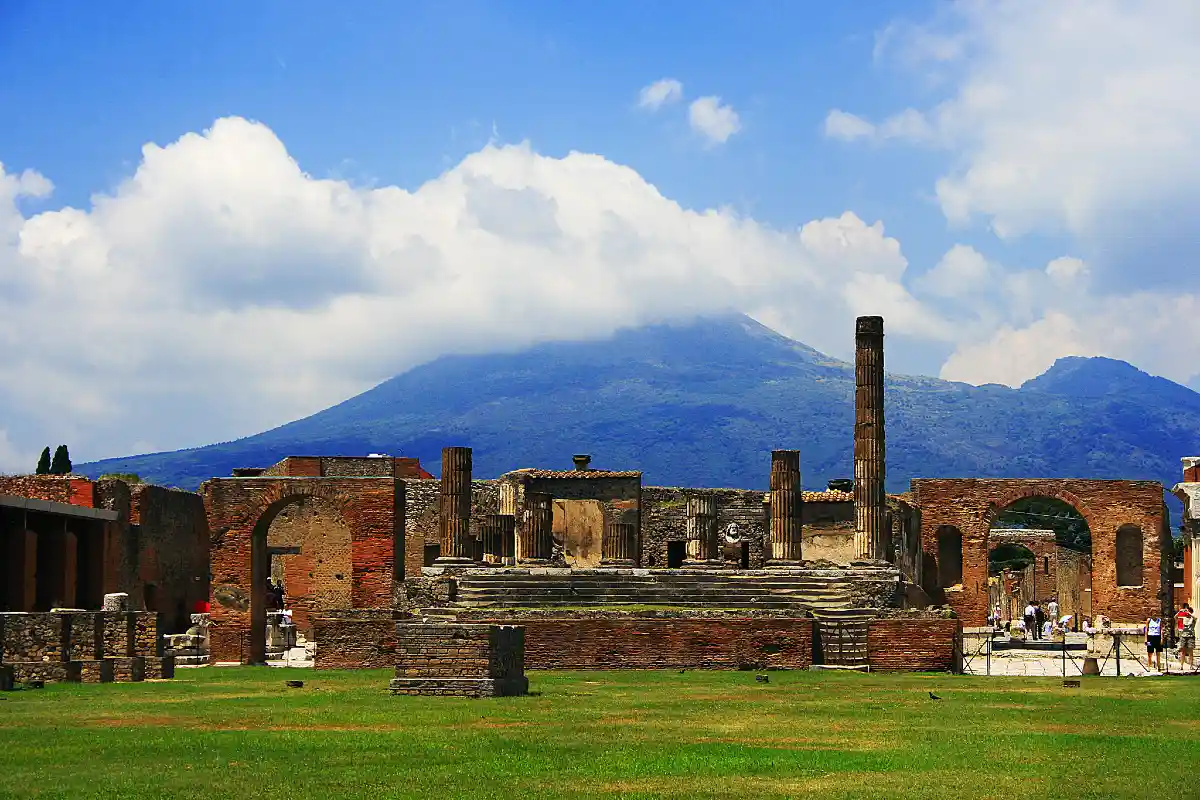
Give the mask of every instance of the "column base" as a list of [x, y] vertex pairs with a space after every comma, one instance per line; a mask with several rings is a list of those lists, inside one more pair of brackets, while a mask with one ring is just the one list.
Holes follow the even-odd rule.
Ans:
[[479, 563], [467, 557], [440, 556], [433, 561], [433, 566], [440, 567], [471, 567], [478, 566]]
[[685, 560], [681, 566], [685, 569], [704, 570], [725, 569], [725, 563], [723, 560], [711, 559], [706, 560]]

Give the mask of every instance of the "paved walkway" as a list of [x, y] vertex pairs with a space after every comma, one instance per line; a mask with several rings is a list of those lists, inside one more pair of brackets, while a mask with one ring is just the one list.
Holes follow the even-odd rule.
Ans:
[[[993, 640], [990, 662], [987, 653], [987, 636], [965, 636], [964, 647], [964, 673], [975, 675], [1049, 677], [1077, 677], [1082, 675], [1086, 655], [1086, 634], [1068, 634], [1065, 659], [1061, 649], [1051, 650], [1011, 646], [1006, 636]], [[1139, 641], [1124, 640], [1121, 645], [1119, 664], [1119, 675], [1135, 677], [1164, 674], [1148, 668], [1146, 652]], [[1118, 676], [1118, 660], [1115, 651], [1096, 655], [1101, 676]], [[1176, 652], [1166, 652], [1163, 664], [1170, 673], [1196, 674], [1196, 669], [1183, 667], [1176, 659]]]

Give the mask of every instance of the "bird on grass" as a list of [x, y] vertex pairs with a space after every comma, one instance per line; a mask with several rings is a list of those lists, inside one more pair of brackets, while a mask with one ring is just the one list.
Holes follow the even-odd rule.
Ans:
[[929, 699], [934, 700], [939, 700], [943, 698], [941, 698], [933, 693], [934, 692], [929, 692]]

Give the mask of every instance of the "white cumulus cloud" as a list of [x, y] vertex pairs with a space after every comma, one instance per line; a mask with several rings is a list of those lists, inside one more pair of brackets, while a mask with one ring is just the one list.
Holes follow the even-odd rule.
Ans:
[[683, 86], [680, 81], [670, 78], [664, 78], [646, 86], [640, 90], [638, 105], [644, 109], [655, 111], [666, 105], [678, 102], [682, 97]]
[[735, 134], [741, 130], [741, 122], [738, 114], [730, 105], [722, 103], [720, 97], [714, 95], [697, 98], [689, 105], [689, 123], [693, 131], [704, 137], [710, 145], [722, 144]]
[[48, 191], [50, 182], [35, 173], [0, 175], [0, 284], [0, 411], [10, 438], [0, 448], [14, 462], [50, 443], [70, 442], [75, 461], [125, 454], [141, 446], [182, 447], [249, 434], [319, 410], [440, 354], [524, 347], [537, 341], [602, 336], [619, 327], [730, 310], [747, 311], [817, 348], [846, 357], [852, 348], [851, 322], [855, 313], [888, 313], [889, 334], [936, 339], [947, 331], [903, 286], [908, 261], [880, 223], [868, 224], [851, 212], [787, 229], [772, 228], [726, 210], [688, 210], [662, 195], [633, 170], [596, 155], [541, 156], [528, 145], [488, 146], [413, 191], [394, 186], [363, 188], [307, 175], [269, 127], [239, 118], [224, 118], [209, 130], [143, 149], [142, 161], [127, 179], [83, 208], [63, 208], [23, 217], [16, 198]]

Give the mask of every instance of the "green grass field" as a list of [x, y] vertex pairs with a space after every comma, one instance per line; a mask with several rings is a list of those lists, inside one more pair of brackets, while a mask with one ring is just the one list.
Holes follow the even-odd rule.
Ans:
[[[0, 694], [0, 797], [143, 798], [305, 798], [379, 797], [464, 798], [768, 797], [881, 798], [1192, 798], [1200, 791], [1194, 768], [1200, 751], [1200, 679], [1091, 679], [1078, 689], [1063, 688], [1059, 680], [773, 672], [765, 685], [746, 672], [530, 673], [532, 697], [481, 700], [391, 697], [386, 690], [388, 671], [334, 672], [256, 668], [180, 670], [175, 681], [100, 685], [58, 685]], [[285, 688], [287, 677], [306, 680], [303, 689]]]

